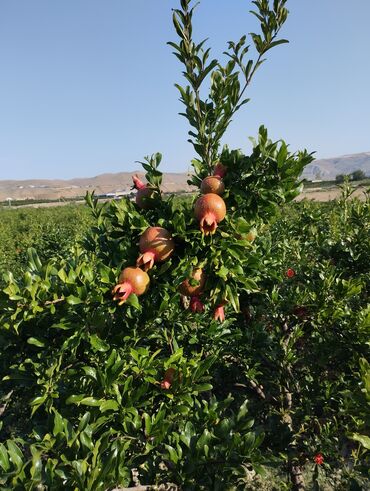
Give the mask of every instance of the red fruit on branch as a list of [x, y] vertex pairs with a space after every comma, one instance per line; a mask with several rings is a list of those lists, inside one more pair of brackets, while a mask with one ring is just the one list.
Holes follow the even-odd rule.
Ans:
[[204, 311], [204, 305], [201, 301], [198, 296], [192, 296], [190, 300], [190, 310], [195, 313], [200, 313]]
[[[181, 294], [188, 297], [196, 297], [200, 295], [203, 291], [206, 279], [206, 275], [201, 268], [199, 268], [194, 270], [190, 278], [186, 280], [180, 285], [179, 289]], [[194, 280], [197, 284], [193, 286], [191, 284], [191, 280]]]
[[222, 323], [225, 319], [224, 305], [222, 304], [216, 308], [214, 312], [213, 317], [214, 320], [218, 320]]
[[153, 196], [154, 190], [154, 189], [145, 184], [140, 180], [138, 176], [134, 175], [132, 177], [135, 189], [137, 189], [136, 199], [136, 203], [139, 208], [144, 209], [149, 209], [151, 204], [147, 202], [147, 198], [151, 198]]
[[296, 274], [294, 269], [290, 268], [288, 268], [288, 270], [286, 272], [286, 276], [289, 278], [293, 278]]
[[215, 193], [213, 194], [221, 195], [223, 194], [225, 190], [225, 186], [220, 176], [209, 176], [204, 179], [203, 179], [201, 183], [200, 190], [202, 194]]
[[198, 220], [200, 224], [200, 230], [206, 235], [210, 234], [214, 234], [217, 228], [219, 222], [220, 222], [225, 218], [226, 212], [226, 206], [224, 200], [218, 195], [213, 193], [209, 193], [202, 196], [196, 201], [195, 206], [195, 215]]
[[167, 260], [173, 252], [175, 245], [171, 235], [167, 230], [161, 227], [149, 227], [140, 237], [139, 245], [141, 254], [137, 260], [137, 266], [143, 266], [145, 271], [153, 267], [155, 262], [161, 262]]
[[168, 368], [165, 372], [163, 380], [161, 382], [161, 389], [165, 390], [169, 390], [173, 382], [176, 372], [177, 371], [173, 368]]
[[133, 175], [132, 178], [134, 185], [135, 189], [137, 189], [138, 190], [147, 188], [147, 185], [143, 183], [137, 175]]
[[324, 458], [322, 454], [320, 453], [319, 453], [315, 455], [314, 460], [317, 465], [322, 465], [324, 461]]
[[113, 300], [118, 300], [118, 305], [122, 305], [128, 298], [131, 294], [135, 294], [139, 296], [145, 293], [149, 286], [150, 279], [147, 273], [142, 270], [143, 269], [132, 267], [126, 267], [121, 273], [119, 277], [118, 284], [114, 288], [112, 292], [113, 296]]
[[219, 162], [215, 165], [213, 174], [214, 176], [218, 176], [221, 178], [222, 178], [226, 175], [227, 171], [227, 167], [220, 162]]

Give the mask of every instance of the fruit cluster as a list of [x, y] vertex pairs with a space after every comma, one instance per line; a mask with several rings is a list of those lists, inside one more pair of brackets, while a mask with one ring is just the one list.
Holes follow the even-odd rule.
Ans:
[[[113, 290], [113, 298], [122, 306], [132, 293], [138, 296], [143, 295], [149, 288], [150, 278], [147, 272], [158, 262], [163, 262], [170, 258], [175, 248], [175, 244], [170, 232], [162, 227], [154, 226], [146, 229], [139, 239], [140, 254], [137, 260], [136, 267], [126, 267], [121, 273], [117, 284]], [[223, 164], [219, 163], [215, 166], [213, 175], [204, 178], [200, 186], [201, 195], [195, 203], [194, 214], [200, 225], [200, 229], [204, 235], [211, 235], [215, 233], [218, 225], [226, 216], [226, 205], [221, 196], [225, 190], [223, 179], [227, 169]], [[181, 283], [179, 290], [182, 296], [190, 298], [189, 307], [194, 312], [203, 312], [204, 306], [200, 299], [206, 282], [206, 276], [202, 268], [195, 268], [190, 277]], [[133, 176], [134, 186], [137, 190], [136, 197], [136, 203], [139, 208], [147, 209], [151, 206], [150, 199], [155, 192], [154, 188], [142, 182], [137, 176]], [[216, 307], [213, 318], [222, 322], [225, 318], [223, 304]]]

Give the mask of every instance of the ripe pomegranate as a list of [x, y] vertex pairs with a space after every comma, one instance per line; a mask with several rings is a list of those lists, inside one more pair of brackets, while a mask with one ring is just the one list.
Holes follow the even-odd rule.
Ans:
[[225, 191], [225, 187], [221, 177], [217, 176], [209, 176], [202, 180], [202, 182], [200, 188], [201, 193], [204, 194], [213, 193], [218, 195], [222, 195]]
[[222, 178], [226, 175], [227, 171], [227, 167], [220, 162], [219, 162], [215, 165], [213, 174], [214, 176], [218, 176], [221, 178]]
[[138, 177], [139, 176], [134, 175], [132, 177], [134, 185], [134, 188], [137, 189], [136, 199], [136, 203], [139, 208], [144, 209], [149, 209], [150, 207], [150, 203], [148, 203], [147, 198], [151, 198], [153, 196], [154, 190], [154, 189], [143, 183]]
[[195, 215], [200, 223], [200, 230], [206, 235], [210, 234], [214, 234], [217, 228], [219, 222], [220, 222], [225, 218], [226, 212], [226, 206], [224, 200], [218, 195], [213, 193], [209, 193], [202, 196], [196, 201], [195, 206]]
[[139, 296], [143, 294], [147, 291], [149, 285], [150, 279], [147, 273], [139, 268], [131, 267], [126, 267], [121, 273], [119, 277], [118, 284], [114, 288], [112, 292], [113, 296], [113, 300], [117, 300], [119, 301], [118, 305], [122, 305], [127, 299], [133, 293]]
[[222, 323], [225, 319], [225, 314], [224, 307], [227, 303], [227, 301], [223, 300], [216, 308], [214, 312], [213, 317], [214, 320], [218, 320]]
[[166, 390], [170, 389], [171, 386], [173, 382], [176, 372], [177, 371], [173, 368], [168, 368], [165, 372], [163, 380], [161, 382], [161, 389]]
[[193, 286], [190, 284], [189, 278], [182, 282], [179, 288], [181, 294], [188, 297], [192, 297], [201, 295], [205, 284], [206, 278], [205, 274], [201, 268], [196, 268], [193, 272], [190, 279], [197, 281], [197, 285]]
[[192, 296], [190, 300], [190, 310], [195, 313], [200, 313], [204, 311], [204, 304], [203, 304], [198, 296]]
[[145, 232], [141, 235], [139, 245], [141, 254], [137, 260], [137, 266], [143, 266], [145, 271], [153, 267], [155, 262], [161, 262], [167, 260], [174, 250], [175, 245], [170, 233], [165, 229], [161, 227], [150, 227], [145, 230]]
[[214, 320], [218, 320], [221, 322], [223, 322], [225, 320], [225, 316], [224, 307], [222, 304], [215, 309], [214, 314], [213, 316]]

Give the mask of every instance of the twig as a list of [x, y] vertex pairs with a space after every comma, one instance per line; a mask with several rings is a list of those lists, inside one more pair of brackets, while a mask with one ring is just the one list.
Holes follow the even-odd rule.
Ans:
[[52, 305], [53, 303], [53, 305], [61, 302], [65, 300], [65, 298], [57, 298], [57, 299], [49, 301], [46, 301], [44, 304], [44, 306], [48, 305]]

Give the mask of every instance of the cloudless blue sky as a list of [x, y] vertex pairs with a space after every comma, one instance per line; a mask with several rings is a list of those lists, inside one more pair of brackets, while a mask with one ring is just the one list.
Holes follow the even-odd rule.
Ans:
[[[181, 66], [165, 42], [176, 39], [171, 20], [171, 9], [178, 6], [178, 0], [0, 0], [0, 179], [88, 177], [107, 172], [128, 171], [139, 168], [135, 161], [158, 150], [164, 154], [163, 171], [187, 171], [194, 152], [187, 140], [187, 121], [177, 114], [182, 109], [174, 83], [182, 83]], [[370, 150], [370, 55], [370, 0], [290, 0], [287, 5], [291, 13], [282, 33], [291, 43], [271, 50], [266, 63], [257, 73], [248, 94], [253, 99], [236, 116], [224, 140], [232, 147], [250, 150], [248, 137], [256, 135], [259, 125], [265, 123], [273, 139], [285, 138], [293, 150], [304, 148], [317, 152], [317, 157], [329, 157]], [[194, 37], [198, 40], [208, 37], [214, 57], [222, 53], [228, 40], [238, 40], [241, 35], [257, 29], [257, 20], [248, 13], [251, 7], [251, 0], [201, 0], [195, 19]]]

